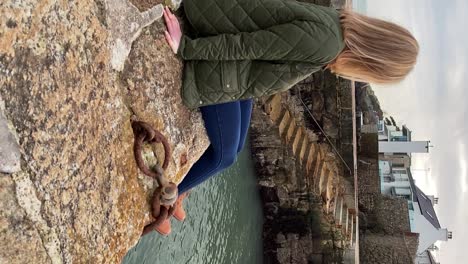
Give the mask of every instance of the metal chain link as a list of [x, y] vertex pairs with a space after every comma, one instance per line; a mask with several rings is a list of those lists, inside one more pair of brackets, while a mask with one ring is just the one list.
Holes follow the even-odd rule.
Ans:
[[[171, 151], [168, 141], [159, 131], [155, 130], [147, 123], [139, 121], [132, 121], [132, 126], [135, 138], [134, 147], [134, 154], [136, 163], [139, 169], [146, 175], [154, 179], [158, 182], [158, 186], [155, 190], [151, 201], [152, 215], [155, 220], [144, 228], [142, 235], [143, 236], [151, 232], [165, 220], [171, 217], [175, 210], [174, 204], [177, 198], [178, 192], [176, 183], [168, 182], [164, 177], [164, 171], [168, 168]], [[144, 143], [155, 144], [162, 144], [165, 152], [163, 166], [157, 165], [150, 169], [145, 163], [142, 156], [142, 147]], [[155, 152], [153, 151], [154, 155], [157, 156]]]

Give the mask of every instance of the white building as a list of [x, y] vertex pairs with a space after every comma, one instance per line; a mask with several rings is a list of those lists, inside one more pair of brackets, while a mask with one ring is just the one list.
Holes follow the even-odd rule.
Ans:
[[419, 234], [419, 244], [417, 252], [420, 255], [433, 246], [437, 241], [447, 241], [452, 238], [452, 233], [445, 228], [442, 228], [437, 217], [434, 207], [438, 202], [438, 198], [425, 195], [415, 184], [409, 168], [392, 168], [390, 162], [386, 161], [379, 161], [379, 166], [381, 181], [381, 189], [382, 193], [390, 196], [403, 198], [407, 200], [408, 204], [411, 232]]
[[415, 264], [440, 264], [440, 263], [435, 261], [434, 257], [431, 252], [432, 251], [427, 250], [422, 253], [418, 255], [415, 261]]
[[401, 167], [394, 167], [391, 161], [385, 161], [379, 160], [379, 168], [381, 180], [381, 192], [386, 195], [402, 197], [409, 199], [411, 198], [411, 192], [409, 176], [409, 168]]
[[[420, 235], [419, 239], [418, 254], [422, 253], [439, 241], [447, 241], [452, 239], [452, 233], [446, 228], [442, 228], [437, 217], [434, 207], [436, 199], [432, 196], [427, 196], [415, 185], [412, 186], [416, 189], [416, 197], [413, 197], [414, 213], [413, 218], [414, 226], [414, 230], [411, 230], [415, 233], [419, 233]], [[410, 181], [414, 184], [414, 181]]]
[[392, 141], [380, 141], [379, 144], [379, 152], [382, 153], [409, 153], [407, 154], [414, 153], [428, 153], [429, 151], [430, 145], [430, 141], [410, 141], [406, 142]]
[[411, 135], [412, 133], [404, 124], [401, 129], [393, 123], [388, 121], [387, 118], [387, 122], [383, 120], [379, 120], [378, 127], [379, 149], [379, 153], [384, 153], [388, 154], [393, 153], [405, 153], [409, 155], [412, 153], [428, 153], [430, 146], [430, 141], [412, 141]]
[[430, 141], [412, 141], [411, 135], [412, 133], [406, 126], [398, 127], [392, 117], [379, 121], [377, 129], [379, 141], [379, 170], [381, 185], [381, 192], [387, 195], [406, 199], [408, 203], [410, 226], [411, 232], [419, 234], [419, 244], [415, 261], [418, 264], [436, 263], [433, 257], [428, 250], [433, 250], [435, 242], [442, 241], [447, 241], [452, 238], [452, 233], [445, 228], [442, 228], [437, 217], [434, 207], [438, 202], [438, 198], [426, 195], [417, 187], [411, 174], [411, 153], [429, 153]]

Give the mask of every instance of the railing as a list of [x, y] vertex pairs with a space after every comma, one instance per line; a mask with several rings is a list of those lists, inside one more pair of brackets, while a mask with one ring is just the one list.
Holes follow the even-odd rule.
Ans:
[[332, 148], [334, 152], [340, 159], [343, 164], [347, 169], [349, 171], [350, 175], [353, 175], [353, 173], [350, 167], [346, 162], [336, 147], [332, 142], [327, 134], [320, 125], [310, 110], [302, 99], [301, 93], [299, 89], [297, 89], [299, 97], [299, 99], [304, 108], [320, 130], [325, 137], [327, 141], [330, 145]]
[[[353, 124], [353, 158], [354, 180], [355, 201], [356, 215], [359, 216], [358, 207], [359, 203], [358, 202], [358, 168], [357, 161], [358, 163], [357, 156], [357, 138], [356, 115], [356, 88], [354, 80], [351, 84], [352, 93], [352, 102]], [[360, 217], [356, 217], [356, 235], [355, 233], [356, 238], [355, 261], [358, 264], [360, 260], [359, 253], [359, 218]], [[347, 0], [350, 2], [352, 0]]]

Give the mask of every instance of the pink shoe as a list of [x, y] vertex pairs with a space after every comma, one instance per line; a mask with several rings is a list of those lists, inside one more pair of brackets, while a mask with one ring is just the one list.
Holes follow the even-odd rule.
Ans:
[[174, 206], [175, 206], [175, 210], [173, 215], [176, 220], [180, 221], [184, 221], [184, 220], [186, 217], [186, 213], [184, 209], [183, 210], [183, 205], [182, 205], [184, 198], [188, 196], [188, 194], [189, 193], [185, 192], [178, 197]]
[[155, 230], [162, 235], [165, 236], [169, 235], [171, 232], [171, 227], [170, 218], [169, 218], [165, 220], [160, 224], [161, 225], [155, 227]]

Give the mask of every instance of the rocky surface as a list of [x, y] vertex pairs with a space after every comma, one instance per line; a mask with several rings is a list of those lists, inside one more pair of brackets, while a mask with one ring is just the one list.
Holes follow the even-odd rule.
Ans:
[[357, 111], [361, 111], [363, 115], [363, 119], [362, 121], [363, 125], [375, 125], [378, 123], [379, 119], [383, 117], [383, 111], [381, 108], [380, 103], [374, 92], [369, 84], [363, 83], [356, 83], [356, 103]]
[[360, 263], [369, 264], [379, 263], [386, 264], [406, 264], [413, 263], [417, 252], [419, 235], [410, 233], [406, 233], [393, 236], [378, 234], [367, 234], [362, 236], [361, 247], [366, 250], [361, 250], [360, 259]]
[[[9, 127], [9, 125], [2, 112], [2, 105], [0, 105], [0, 173], [12, 173], [20, 171], [20, 152], [19, 147], [13, 134]], [[0, 104], [2, 104], [1, 99], [0, 100]]]
[[[0, 190], [2, 209], [0, 216], [0, 263], [119, 263], [126, 251], [136, 243], [145, 224], [150, 221], [148, 200], [154, 184], [137, 172], [132, 152], [133, 136], [130, 123], [132, 117], [149, 123], [168, 137], [174, 151], [167, 175], [173, 181], [180, 182], [189, 168], [205, 150], [208, 143], [200, 113], [184, 108], [179, 97], [180, 81], [182, 64], [173, 54], [164, 41], [162, 21], [158, 20], [147, 27], [136, 29], [142, 33], [135, 41], [127, 59], [122, 53], [124, 64], [122, 72], [114, 71], [112, 63], [112, 46], [115, 40], [112, 36], [112, 16], [127, 16], [127, 13], [109, 13], [105, 5], [116, 5], [124, 1], [79, 1], [27, 0], [23, 1], [5, 0], [0, 6], [0, 96], [4, 102], [4, 114], [9, 132], [18, 137], [10, 137], [9, 142], [18, 144], [21, 155], [21, 171], [11, 174], [0, 174]], [[141, 27], [149, 23], [140, 23]]]
[[163, 5], [158, 4], [143, 12], [140, 12], [137, 7], [128, 1], [116, 1], [106, 0], [106, 21], [111, 32], [111, 64], [114, 69], [120, 71], [123, 69], [125, 60], [130, 52], [133, 41], [140, 35], [142, 28], [144, 28], [163, 16]]
[[[312, 219], [315, 210], [320, 211], [321, 198], [306, 189], [304, 184], [305, 176], [301, 168], [297, 165], [290, 147], [283, 143], [276, 127], [257, 104], [253, 112], [251, 131], [251, 144], [263, 207], [264, 218], [263, 233], [264, 263], [306, 263], [313, 257], [313, 235], [320, 234], [320, 220], [316, 218]], [[310, 199], [315, 199], [316, 203], [311, 203]], [[320, 243], [320, 238], [315, 245], [317, 247]]]
[[50, 263], [49, 259], [38, 230], [34, 227], [34, 223], [28, 219], [26, 212], [18, 203], [16, 196], [14, 180], [6, 175], [0, 173], [0, 205], [2, 209], [0, 212], [0, 233], [2, 238], [0, 241], [0, 263]]
[[318, 135], [320, 142], [332, 142], [350, 168], [353, 161], [353, 153], [352, 106], [351, 81], [340, 78], [328, 71], [318, 71], [304, 80], [289, 91], [291, 95], [297, 99], [302, 106], [299, 97], [310, 111], [303, 110], [303, 115], [307, 128], [311, 130]]
[[[252, 114], [251, 137], [251, 145], [258, 182], [262, 200], [264, 217], [263, 232], [264, 263], [279, 264], [326, 263], [340, 263], [343, 253], [342, 242], [339, 229], [335, 227], [329, 215], [324, 215], [324, 198], [314, 186], [318, 186], [318, 182], [307, 171], [308, 161], [300, 161], [299, 150], [295, 155], [292, 149], [293, 141], [285, 142], [280, 135], [278, 127], [263, 110], [265, 106], [257, 103]], [[309, 163], [314, 169], [321, 167], [319, 159], [315, 160]], [[293, 97], [285, 102], [290, 110], [295, 107]], [[296, 120], [301, 118], [300, 111], [290, 111], [298, 115], [293, 115]]]

